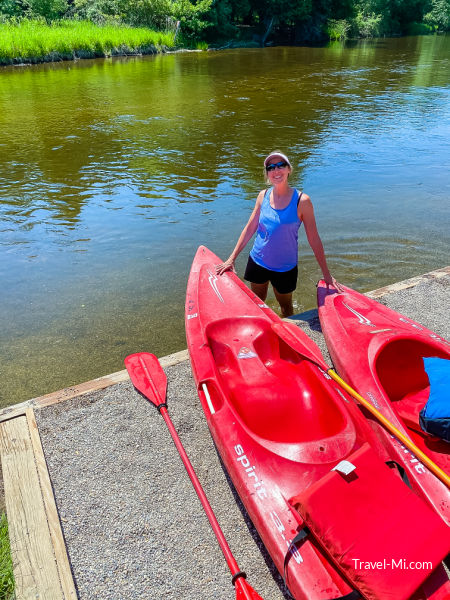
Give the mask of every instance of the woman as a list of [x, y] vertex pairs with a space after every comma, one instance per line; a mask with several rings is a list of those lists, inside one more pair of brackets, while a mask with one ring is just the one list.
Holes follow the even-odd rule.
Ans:
[[298, 274], [297, 262], [298, 258], [298, 229], [303, 222], [308, 240], [323, 274], [323, 278], [327, 284], [339, 287], [329, 272], [323, 247], [317, 228], [312, 203], [309, 197], [290, 186], [288, 180], [292, 170], [291, 164], [287, 156], [279, 151], [269, 153], [264, 162], [264, 169], [267, 183], [271, 185], [269, 189], [261, 191], [257, 198], [255, 207], [230, 256], [226, 261], [216, 267], [217, 274], [221, 275], [226, 271], [234, 268], [235, 260], [254, 234], [257, 233], [248, 261], [244, 279], [250, 282], [252, 291], [264, 302], [267, 296], [269, 282], [271, 283], [283, 317], [291, 316], [293, 312], [292, 294], [296, 287]]

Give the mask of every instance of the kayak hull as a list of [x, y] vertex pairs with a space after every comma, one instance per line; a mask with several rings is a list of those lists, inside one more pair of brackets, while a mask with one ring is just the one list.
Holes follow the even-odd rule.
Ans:
[[[384, 451], [381, 447], [374, 453], [370, 444], [377, 444], [377, 438], [355, 404], [331, 382], [328, 375], [314, 363], [292, 349], [274, 326], [282, 321], [232, 273], [216, 276], [214, 266], [222, 261], [205, 247], [200, 247], [194, 259], [187, 287], [186, 304], [186, 333], [193, 374], [206, 419], [216, 446], [237, 491], [262, 540], [294, 598], [298, 600], [321, 600], [341, 598], [353, 593], [352, 573], [342, 570], [319, 537], [307, 534], [301, 541], [293, 542], [306, 526], [302, 512], [303, 492], [328, 479], [334, 467], [361, 454], [377, 461], [387, 482], [396, 484], [398, 477], [379, 460]], [[433, 592], [428, 593], [422, 584], [414, 599], [443, 599], [446, 586], [439, 569], [431, 576]], [[311, 342], [296, 326], [292, 326], [306, 352]], [[441, 527], [441, 523], [430, 510], [432, 527]], [[382, 598], [370, 591], [365, 598]], [[385, 595], [382, 600], [400, 597]]]
[[[318, 286], [319, 316], [323, 333], [334, 364], [341, 377], [369, 401], [392, 423], [407, 436], [445, 472], [450, 474], [450, 444], [424, 433], [419, 426], [419, 414], [429, 397], [429, 382], [423, 366], [423, 357], [434, 356], [450, 360], [450, 342], [416, 322], [349, 288], [343, 287], [344, 293], [333, 293], [322, 280]], [[396, 461], [403, 467], [413, 489], [427, 501], [446, 523], [450, 525], [450, 491], [408, 450], [371, 416], [367, 415], [372, 427], [392, 460]]]

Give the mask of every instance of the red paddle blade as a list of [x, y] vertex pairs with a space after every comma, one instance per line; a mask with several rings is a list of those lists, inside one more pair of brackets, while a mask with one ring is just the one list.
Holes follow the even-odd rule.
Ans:
[[255, 591], [245, 579], [239, 578], [235, 584], [236, 596], [236, 600], [263, 600], [261, 596]]
[[156, 406], [159, 406], [165, 402], [167, 387], [167, 378], [156, 356], [149, 353], [143, 352], [127, 356], [124, 361], [131, 380], [134, 386], [150, 401]]
[[328, 371], [329, 367], [325, 362], [320, 350], [316, 344], [296, 325], [281, 321], [282, 322], [273, 323], [272, 328], [279, 337], [294, 350], [305, 358], [317, 364], [323, 371]]

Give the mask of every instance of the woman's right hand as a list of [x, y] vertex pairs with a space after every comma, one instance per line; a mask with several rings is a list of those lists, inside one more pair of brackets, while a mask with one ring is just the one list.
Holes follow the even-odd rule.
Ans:
[[219, 276], [223, 274], [225, 272], [231, 269], [234, 273], [235, 271], [234, 262], [235, 262], [233, 258], [228, 258], [225, 262], [216, 266], [216, 272]]

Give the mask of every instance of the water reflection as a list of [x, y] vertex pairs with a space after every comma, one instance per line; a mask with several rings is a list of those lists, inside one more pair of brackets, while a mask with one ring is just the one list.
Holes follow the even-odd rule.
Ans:
[[[276, 147], [288, 150], [295, 168], [294, 181], [315, 199], [317, 218], [335, 274], [349, 284], [368, 289], [448, 264], [448, 138], [450, 133], [448, 36], [376, 40], [346, 46], [336, 42], [325, 48], [270, 48], [107, 60], [3, 69], [0, 74], [0, 207], [1, 223], [0, 254], [2, 342], [5, 374], [4, 402], [22, 399], [120, 368], [125, 350], [147, 349], [162, 354], [185, 347], [182, 320], [184, 289], [191, 259], [198, 243], [205, 243], [223, 256], [228, 255], [262, 185], [261, 161], [266, 152]], [[303, 237], [301, 244], [301, 283], [295, 300], [299, 311], [314, 305], [314, 282], [319, 274]], [[27, 367], [32, 365], [33, 377], [24, 377]]]

